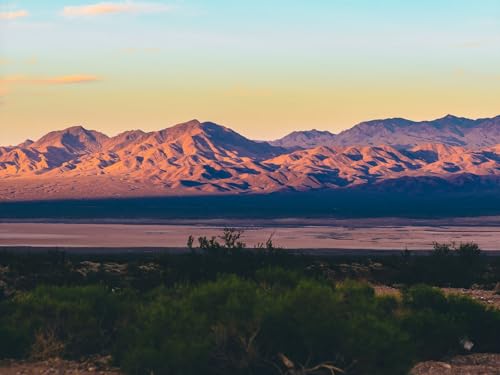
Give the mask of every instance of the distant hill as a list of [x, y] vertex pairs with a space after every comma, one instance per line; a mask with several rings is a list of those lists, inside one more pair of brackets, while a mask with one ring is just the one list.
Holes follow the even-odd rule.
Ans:
[[78, 126], [51, 132], [35, 142], [27, 141], [17, 146], [0, 147], [0, 200], [28, 200], [37, 199], [222, 194], [261, 193], [316, 190], [347, 189], [364, 186], [379, 190], [390, 189], [427, 190], [444, 186], [448, 191], [456, 186], [476, 184], [492, 190], [500, 182], [500, 118], [473, 120], [447, 116], [442, 119], [425, 122], [414, 122], [402, 119], [379, 120], [360, 124], [337, 135], [321, 131], [295, 132], [281, 140], [271, 143], [252, 141], [226, 127], [213, 123], [194, 120], [155, 132], [129, 131], [112, 137]]
[[304, 149], [311, 148], [323, 145], [330, 145], [334, 144], [335, 134], [327, 131], [319, 131], [314, 129], [309, 131], [295, 131], [280, 139], [274, 141], [268, 142], [272, 145], [292, 149]]
[[472, 120], [448, 115], [442, 118], [430, 121], [416, 122], [400, 118], [396, 118], [364, 122], [357, 125], [336, 135], [328, 132], [320, 132], [316, 130], [293, 132], [283, 138], [269, 142], [274, 145], [290, 148], [309, 148], [319, 146], [368, 146], [389, 145], [398, 148], [406, 148], [424, 144], [435, 143], [452, 146], [462, 146], [468, 148], [482, 148], [500, 144], [500, 117]]
[[451, 146], [462, 146], [468, 148], [482, 148], [496, 145], [500, 143], [500, 116], [489, 119], [472, 120], [449, 115], [440, 119], [429, 121], [416, 122], [398, 118], [365, 122], [359, 124], [350, 129], [341, 132], [335, 139], [333, 144], [341, 146], [356, 145], [389, 145], [399, 148], [404, 148], [431, 143], [438, 143]]

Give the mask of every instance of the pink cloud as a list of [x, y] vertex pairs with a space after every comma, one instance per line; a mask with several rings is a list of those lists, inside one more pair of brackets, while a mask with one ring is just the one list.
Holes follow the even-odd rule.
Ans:
[[47, 85], [56, 84], [70, 84], [85, 83], [99, 81], [98, 77], [91, 75], [80, 75], [71, 75], [51, 77], [38, 77], [14, 76], [5, 77], [0, 80], [0, 83], [6, 84], [13, 83], [38, 84], [49, 84]]
[[123, 13], [153, 13], [170, 11], [172, 7], [164, 4], [154, 3], [138, 3], [130, 1], [124, 2], [105, 2], [93, 4], [77, 6], [68, 6], [64, 7], [62, 14], [68, 17], [95, 16], [100, 15]]
[[24, 17], [26, 17], [30, 14], [25, 10], [18, 10], [16, 11], [0, 12], [0, 19], [7, 20], [11, 20]]

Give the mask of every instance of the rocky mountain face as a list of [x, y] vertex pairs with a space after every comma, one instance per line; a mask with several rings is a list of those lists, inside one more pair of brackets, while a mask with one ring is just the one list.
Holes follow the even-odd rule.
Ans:
[[[209, 122], [201, 123], [195, 120], [155, 132], [130, 131], [111, 137], [78, 126], [50, 133], [35, 142], [29, 141], [17, 146], [0, 147], [0, 200], [129, 196], [223, 193], [265, 193], [290, 190], [333, 189], [366, 186], [400, 186], [404, 189], [411, 189], [413, 181], [426, 181], [439, 186], [439, 181], [460, 185], [474, 176], [477, 182], [497, 186], [500, 175], [500, 117], [486, 120], [469, 120], [449, 116], [436, 121], [417, 123], [401, 119], [395, 119], [363, 123], [336, 136], [327, 132], [297, 132], [280, 142], [269, 143], [252, 141], [225, 127]], [[315, 146], [323, 142], [330, 144]]]
[[314, 129], [309, 131], [295, 131], [291, 133], [280, 139], [273, 141], [269, 142], [270, 144], [275, 146], [282, 147], [290, 149], [304, 149], [311, 148], [323, 145], [333, 145], [336, 135], [327, 131], [319, 131]]
[[370, 121], [361, 123], [336, 135], [316, 131], [294, 132], [279, 140], [270, 143], [289, 148], [308, 148], [318, 146], [369, 146], [388, 145], [398, 148], [405, 148], [432, 143], [437, 143], [452, 146], [460, 146], [468, 148], [482, 148], [496, 145], [500, 143], [500, 117], [472, 120], [449, 115], [440, 119], [429, 121], [416, 122], [400, 118]]

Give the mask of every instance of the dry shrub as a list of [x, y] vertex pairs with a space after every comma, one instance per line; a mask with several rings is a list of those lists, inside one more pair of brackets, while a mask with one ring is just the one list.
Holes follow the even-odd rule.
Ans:
[[37, 331], [34, 337], [34, 342], [31, 349], [31, 353], [30, 357], [34, 360], [44, 360], [48, 359], [61, 357], [64, 352], [65, 346], [63, 342], [57, 337], [53, 330], [47, 329], [43, 329], [38, 331]]

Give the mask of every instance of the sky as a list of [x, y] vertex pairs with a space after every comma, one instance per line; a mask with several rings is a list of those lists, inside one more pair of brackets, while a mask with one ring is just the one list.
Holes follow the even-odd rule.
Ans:
[[78, 0], [0, 0], [0, 145], [16, 144], [28, 138], [36, 139], [49, 131], [79, 125], [111, 135], [130, 129], [156, 130], [193, 119], [217, 122], [254, 139], [276, 139], [294, 130], [318, 129], [338, 132], [362, 121], [381, 118], [403, 117], [415, 120], [435, 119], [448, 114], [474, 118], [500, 115], [500, 1], [496, 0], [217, 0], [114, 1]]

